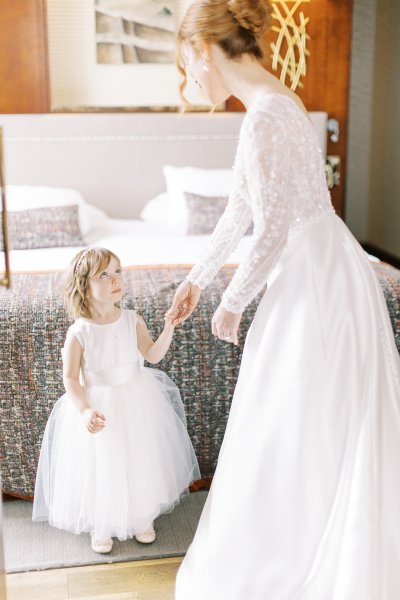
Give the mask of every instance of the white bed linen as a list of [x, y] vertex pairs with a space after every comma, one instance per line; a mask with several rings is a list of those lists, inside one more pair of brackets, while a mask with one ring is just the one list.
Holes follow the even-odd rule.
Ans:
[[[189, 236], [176, 233], [172, 230], [138, 220], [131, 220], [109, 219], [107, 226], [93, 231], [84, 237], [89, 245], [105, 247], [114, 252], [121, 260], [123, 266], [170, 264], [193, 264], [198, 261], [209, 239], [210, 235], [197, 235]], [[10, 263], [12, 272], [37, 272], [66, 269], [73, 257], [83, 247], [64, 247], [14, 251], [10, 251]], [[239, 263], [249, 247], [251, 236], [247, 236], [240, 241], [237, 250], [229, 258], [228, 263]]]
[[[211, 235], [183, 235], [158, 225], [147, 223], [137, 219], [127, 220], [110, 218], [103, 228], [94, 230], [85, 236], [88, 245], [101, 246], [110, 249], [120, 258], [123, 266], [164, 265], [184, 264], [192, 265], [199, 261]], [[64, 247], [14, 251], [10, 251], [10, 263], [12, 272], [42, 272], [66, 269], [73, 257], [83, 247]], [[252, 236], [245, 236], [239, 241], [238, 248], [228, 257], [227, 264], [237, 264], [242, 261], [251, 244]], [[370, 256], [371, 260], [379, 260], [374, 257]]]

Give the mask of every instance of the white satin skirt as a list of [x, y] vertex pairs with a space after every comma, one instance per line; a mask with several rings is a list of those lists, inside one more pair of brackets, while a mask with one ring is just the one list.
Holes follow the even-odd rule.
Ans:
[[116, 384], [124, 379], [123, 367], [114, 369], [110, 381], [110, 371], [100, 373], [101, 385], [88, 381], [88, 399], [91, 406], [107, 416], [104, 430], [94, 434], [89, 433], [80, 415], [68, 394], [64, 394], [56, 403], [48, 420], [42, 443], [36, 479], [33, 512], [33, 521], [47, 520], [50, 525], [75, 533], [92, 532], [100, 539], [115, 537], [124, 540], [146, 530], [158, 515], [172, 511], [191, 483], [200, 477], [197, 460], [187, 431], [183, 405], [178, 388], [166, 373], [154, 368], [142, 367], [131, 381]]
[[366, 254], [339, 217], [333, 214], [292, 231], [282, 256], [268, 279], [268, 285], [247, 334], [238, 381], [213, 483], [193, 542], [177, 574], [175, 600], [398, 600], [400, 596], [400, 362], [383, 293]]

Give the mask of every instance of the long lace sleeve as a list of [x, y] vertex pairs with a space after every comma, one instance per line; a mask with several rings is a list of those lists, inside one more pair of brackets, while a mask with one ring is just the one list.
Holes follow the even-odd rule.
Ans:
[[245, 233], [252, 220], [252, 212], [250, 208], [243, 199], [234, 183], [232, 192], [225, 210], [218, 222], [212, 234], [206, 249], [201, 259], [191, 270], [185, 279], [203, 289], [209, 284], [237, 246], [239, 241]]
[[245, 137], [243, 150], [244, 168], [251, 208], [253, 212], [254, 228], [253, 241], [248, 253], [237, 269], [230, 283], [222, 296], [221, 303], [223, 307], [232, 312], [241, 313], [266, 283], [268, 275], [277, 261], [287, 241], [289, 222], [286, 193], [290, 158], [290, 142], [283, 118], [266, 110], [259, 110], [248, 116], [247, 128], [243, 133]]

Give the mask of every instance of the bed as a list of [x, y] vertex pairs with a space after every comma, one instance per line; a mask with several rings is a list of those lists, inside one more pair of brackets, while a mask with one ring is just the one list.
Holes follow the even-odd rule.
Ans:
[[[226, 196], [229, 190], [231, 170], [242, 114], [198, 115], [132, 115], [3, 115], [0, 120], [5, 129], [5, 158], [9, 208], [17, 212], [75, 206], [80, 238], [73, 238], [70, 245], [42, 247], [43, 238], [35, 236], [29, 249], [17, 245], [11, 252], [12, 290], [0, 289], [0, 375], [2, 484], [4, 492], [21, 497], [31, 497], [41, 440], [49, 412], [62, 391], [61, 348], [70, 322], [60, 296], [62, 273], [75, 253], [87, 244], [104, 246], [114, 251], [122, 260], [126, 285], [123, 306], [138, 309], [154, 336], [158, 333], [176, 287], [203, 252], [211, 233], [205, 228], [196, 229], [198, 220], [187, 209], [190, 194], [195, 207], [205, 207]], [[252, 243], [250, 234], [245, 235], [213, 282], [205, 291], [194, 315], [177, 329], [171, 348], [164, 360], [155, 367], [166, 371], [180, 389], [185, 406], [189, 431], [198, 457], [203, 478], [211, 478], [214, 472], [238, 373], [244, 339], [262, 294], [262, 290], [245, 312], [241, 324], [238, 348], [214, 338], [210, 330], [211, 318], [234, 271]], [[397, 344], [400, 352], [400, 271], [370, 256], [384, 292]], [[322, 151], [326, 151], [326, 114], [317, 112], [312, 117], [319, 133]]]

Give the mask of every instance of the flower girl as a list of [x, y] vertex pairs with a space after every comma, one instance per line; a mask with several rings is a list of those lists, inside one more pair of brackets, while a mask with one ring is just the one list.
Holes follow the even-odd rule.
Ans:
[[102, 248], [90, 248], [78, 253], [72, 262], [66, 277], [66, 297], [69, 309], [76, 320], [68, 330], [63, 351], [63, 380], [66, 392], [55, 404], [47, 423], [42, 443], [36, 480], [32, 520], [48, 520], [50, 525], [75, 533], [90, 532], [93, 551], [102, 553], [111, 552], [114, 537], [123, 540], [135, 536], [139, 542], [149, 543], [155, 540], [153, 521], [158, 515], [172, 510], [193, 480], [200, 478], [197, 460], [187, 432], [184, 411], [178, 388], [165, 373], [157, 369], [144, 367], [140, 361], [141, 356], [151, 363], [157, 363], [164, 357], [170, 345], [174, 329], [171, 318], [164, 317], [164, 328], [157, 340], [153, 342], [143, 318], [134, 311], [118, 307], [123, 293], [120, 260], [111, 252]]

